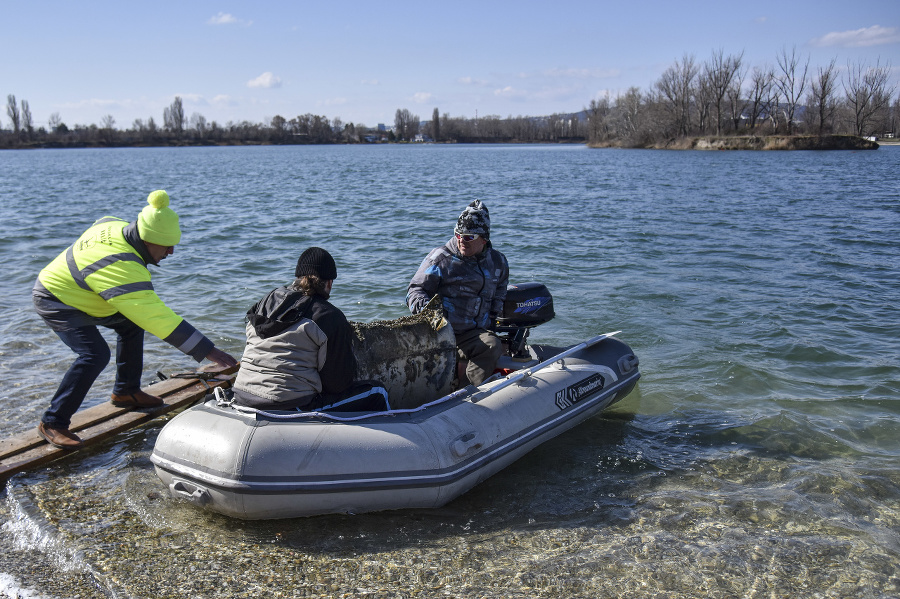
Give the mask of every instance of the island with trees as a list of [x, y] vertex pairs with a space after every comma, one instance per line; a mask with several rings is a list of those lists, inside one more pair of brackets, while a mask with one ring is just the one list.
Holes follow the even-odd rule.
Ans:
[[794, 49], [783, 48], [772, 64], [747, 66], [742, 53], [729, 55], [720, 49], [703, 62], [687, 54], [668, 67], [648, 91], [633, 87], [613, 97], [608, 94], [591, 100], [582, 111], [541, 116], [498, 116], [454, 117], [435, 108], [427, 121], [407, 109], [397, 109], [392, 126], [373, 127], [309, 113], [290, 118], [277, 115], [265, 123], [209, 121], [198, 112], [186, 116], [180, 96], [163, 109], [161, 123], [152, 117], [135, 119], [129, 128], [119, 129], [112, 114], [104, 116], [99, 124], [67, 126], [58, 113], [50, 115], [46, 126], [36, 125], [27, 100], [18, 101], [13, 93], [7, 96], [6, 120], [0, 120], [0, 148], [41, 148], [290, 144], [333, 144], [429, 142], [444, 143], [578, 143], [598, 147], [690, 149], [877, 149], [876, 140], [891, 142], [898, 134], [900, 103], [896, 85], [889, 84], [890, 64], [857, 62], [838, 67], [836, 60], [814, 68]]

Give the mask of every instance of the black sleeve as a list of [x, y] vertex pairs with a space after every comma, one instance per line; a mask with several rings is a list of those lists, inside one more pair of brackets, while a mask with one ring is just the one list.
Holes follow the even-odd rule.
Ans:
[[325, 365], [319, 373], [322, 383], [324, 393], [341, 393], [351, 386], [356, 376], [357, 363], [352, 350], [352, 329], [343, 312], [323, 300], [311, 316], [312, 319], [327, 336], [327, 348]]

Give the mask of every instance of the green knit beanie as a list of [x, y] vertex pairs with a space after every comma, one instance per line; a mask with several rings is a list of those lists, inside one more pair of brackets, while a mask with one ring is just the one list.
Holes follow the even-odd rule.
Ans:
[[173, 246], [179, 243], [181, 236], [181, 231], [179, 227], [179, 217], [173, 210], [168, 207], [170, 202], [168, 194], [163, 189], [151, 192], [147, 199], [148, 205], [143, 208], [137, 220], [138, 232], [143, 241], [163, 246]]

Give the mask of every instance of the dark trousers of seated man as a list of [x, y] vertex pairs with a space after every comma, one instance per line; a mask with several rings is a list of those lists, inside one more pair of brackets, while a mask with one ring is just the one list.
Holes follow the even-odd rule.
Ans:
[[459, 380], [460, 387], [470, 383], [477, 386], [492, 375], [496, 367], [497, 362], [501, 356], [503, 349], [501, 340], [495, 334], [483, 329], [474, 329], [456, 334], [456, 340], [459, 358], [468, 361], [466, 368], [465, 375], [468, 381]]

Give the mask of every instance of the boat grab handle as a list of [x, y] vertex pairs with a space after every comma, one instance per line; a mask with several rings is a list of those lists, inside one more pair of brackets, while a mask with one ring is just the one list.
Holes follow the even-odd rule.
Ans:
[[459, 437], [452, 442], [450, 446], [452, 453], [458, 457], [462, 457], [472, 449], [478, 449], [482, 447], [482, 443], [478, 439], [478, 434], [473, 431]]
[[486, 390], [477, 392], [471, 396], [471, 401], [476, 402], [524, 378], [531, 376], [536, 372], [551, 365], [561, 361], [567, 357], [584, 349], [595, 345], [601, 341], [622, 332], [616, 331], [596, 336], [570, 348], [552, 357], [541, 363], [526, 369], [518, 371], [510, 375], [502, 382]]
[[173, 496], [182, 498], [201, 506], [209, 502], [211, 498], [207, 490], [204, 488], [186, 481], [175, 479], [169, 486], [170, 491]]
[[632, 354], [627, 355], [623, 356], [618, 360], [618, 366], [620, 371], [623, 375], [629, 373], [639, 366], [639, 361], [636, 355]]

